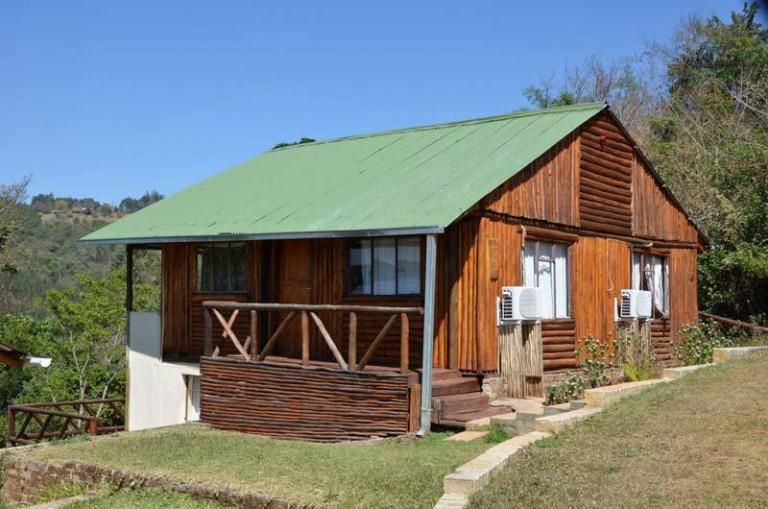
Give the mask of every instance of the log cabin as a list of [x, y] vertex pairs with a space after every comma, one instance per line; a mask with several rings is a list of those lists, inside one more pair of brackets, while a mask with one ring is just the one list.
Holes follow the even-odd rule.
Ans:
[[[607, 105], [592, 103], [404, 129], [276, 148], [85, 236], [83, 243], [125, 243], [128, 254], [128, 428], [139, 429], [199, 419], [215, 427], [280, 437], [322, 441], [351, 440], [429, 430], [431, 424], [456, 425], [493, 412], [488, 392], [515, 397], [542, 397], [546, 386], [579, 368], [578, 345], [588, 335], [614, 345], [619, 328], [638, 319], [621, 319], [616, 306], [623, 289], [648, 290], [653, 312], [643, 321], [659, 363], [674, 363], [672, 346], [679, 328], [697, 320], [697, 255], [708, 242]], [[132, 310], [132, 254], [140, 248], [162, 251], [162, 304], [158, 314]], [[506, 287], [537, 288], [537, 320], [500, 321], [499, 302]]]

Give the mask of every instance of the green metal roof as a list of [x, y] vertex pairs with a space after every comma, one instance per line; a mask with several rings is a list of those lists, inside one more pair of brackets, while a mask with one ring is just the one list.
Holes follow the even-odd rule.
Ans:
[[211, 177], [86, 236], [82, 241], [121, 243], [164, 242], [200, 239], [276, 238], [440, 232], [490, 192], [521, 170], [578, 127], [606, 107], [602, 102], [550, 109], [518, 112], [499, 116], [356, 136], [286, 147], [269, 151], [249, 161]]

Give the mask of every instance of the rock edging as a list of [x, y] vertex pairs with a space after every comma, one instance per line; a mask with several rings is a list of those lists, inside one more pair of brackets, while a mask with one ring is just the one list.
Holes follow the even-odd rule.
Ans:
[[227, 486], [192, 481], [188, 482], [170, 478], [126, 472], [116, 469], [100, 467], [75, 461], [69, 461], [59, 464], [19, 458], [13, 458], [9, 462], [5, 472], [5, 479], [0, 495], [5, 500], [25, 504], [35, 503], [40, 495], [48, 486], [63, 482], [83, 483], [90, 486], [106, 482], [122, 489], [146, 488], [186, 494], [196, 498], [215, 500], [222, 503], [249, 509], [312, 509], [324, 507], [279, 499], [262, 493], [250, 492]]

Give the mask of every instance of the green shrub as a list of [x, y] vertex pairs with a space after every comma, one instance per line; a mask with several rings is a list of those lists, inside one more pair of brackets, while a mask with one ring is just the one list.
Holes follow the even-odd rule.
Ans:
[[708, 363], [712, 362], [714, 348], [729, 347], [734, 345], [734, 339], [723, 334], [720, 329], [711, 321], [703, 320], [697, 323], [684, 326], [679, 332], [675, 346], [675, 354], [682, 365], [695, 365]]
[[607, 343], [592, 336], [586, 336], [582, 342], [582, 346], [585, 353], [585, 357], [581, 365], [586, 377], [589, 387], [594, 388], [606, 385], [610, 382], [607, 371], [610, 366], [608, 358], [609, 351], [609, 347]]
[[624, 327], [619, 329], [616, 345], [616, 363], [621, 369], [626, 379], [633, 381], [640, 381], [654, 378], [660, 373], [660, 369], [656, 361], [652, 342], [649, 323], [643, 323], [639, 330], [634, 327]]
[[568, 402], [580, 398], [584, 389], [584, 382], [582, 378], [577, 376], [572, 376], [560, 384], [549, 385], [546, 390], [546, 405], [554, 405]]
[[505, 428], [498, 424], [492, 424], [489, 428], [488, 433], [485, 438], [487, 443], [500, 443], [505, 441], [509, 439], [510, 435]]

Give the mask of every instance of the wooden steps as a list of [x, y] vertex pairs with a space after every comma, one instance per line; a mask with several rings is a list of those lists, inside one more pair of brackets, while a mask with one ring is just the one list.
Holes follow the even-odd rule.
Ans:
[[434, 369], [433, 374], [432, 399], [432, 420], [434, 424], [455, 428], [463, 429], [468, 421], [489, 417], [510, 412], [509, 408], [505, 407], [491, 406], [489, 396], [482, 391], [479, 379], [475, 376], [463, 376], [460, 371], [447, 369]]

